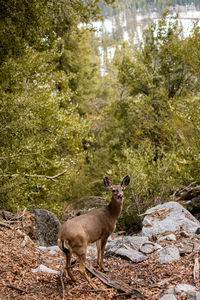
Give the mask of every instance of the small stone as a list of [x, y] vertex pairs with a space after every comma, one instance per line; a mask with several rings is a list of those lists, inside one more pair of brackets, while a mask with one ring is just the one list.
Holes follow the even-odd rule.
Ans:
[[32, 268], [32, 272], [35, 273], [39, 272], [43, 272], [51, 274], [59, 274], [60, 272], [56, 270], [51, 269], [42, 264], [37, 267], [39, 268], [33, 269]]

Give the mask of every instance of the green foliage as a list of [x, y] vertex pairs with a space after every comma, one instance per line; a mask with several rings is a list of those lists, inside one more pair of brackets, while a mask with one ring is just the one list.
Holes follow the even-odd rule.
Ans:
[[[92, 138], [88, 136], [90, 125], [90, 120], [85, 115], [90, 102], [94, 99], [97, 81], [99, 61], [91, 44], [91, 34], [86, 28], [78, 29], [79, 22], [87, 23], [91, 20], [99, 18], [99, 1], [70, 1], [17, 1], [10, 0], [1, 2], [1, 27], [0, 31], [1, 43], [1, 58], [0, 62], [1, 70], [0, 80], [1, 84], [0, 97], [0, 140], [1, 144], [0, 155], [0, 179], [1, 183], [0, 194], [0, 201], [1, 207], [15, 211], [24, 208], [43, 208], [50, 209], [58, 214], [62, 212], [65, 201], [71, 194], [71, 185], [72, 179], [76, 178], [85, 160], [86, 150]], [[85, 108], [82, 107], [84, 102]]]
[[[24, 206], [28, 208], [35, 206], [43, 207], [46, 205], [52, 208], [56, 203], [47, 204], [50, 195], [58, 201], [62, 199], [63, 195], [60, 191], [60, 186], [46, 178], [45, 176], [52, 176], [65, 170], [67, 170], [65, 177], [65, 185], [78, 170], [77, 170], [84, 158], [83, 141], [87, 137], [89, 128], [87, 122], [81, 118], [72, 104], [70, 98], [71, 92], [68, 85], [68, 76], [62, 71], [56, 71], [56, 66], [55, 62], [58, 57], [58, 48], [62, 47], [57, 41], [51, 51], [39, 53], [31, 49], [26, 48], [26, 53], [23, 57], [8, 60], [3, 64], [2, 69], [3, 86], [4, 90], [1, 94], [1, 165], [1, 179], [3, 188], [1, 192], [6, 196], [0, 198], [4, 207], [13, 208]], [[62, 92], [57, 89], [58, 83], [63, 85]], [[6, 71], [10, 69], [9, 73]]]

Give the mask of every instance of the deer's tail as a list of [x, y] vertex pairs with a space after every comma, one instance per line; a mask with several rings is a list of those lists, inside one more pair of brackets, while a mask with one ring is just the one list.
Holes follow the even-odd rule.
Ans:
[[70, 253], [70, 247], [67, 241], [64, 241], [59, 238], [58, 237], [58, 241], [57, 242], [60, 249], [66, 254]]

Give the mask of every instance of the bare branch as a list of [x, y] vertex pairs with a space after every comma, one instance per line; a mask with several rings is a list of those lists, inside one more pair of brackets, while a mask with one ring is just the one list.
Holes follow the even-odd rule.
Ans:
[[17, 217], [9, 218], [9, 220], [6, 220], [10, 222], [11, 221], [12, 222], [13, 221], [14, 222], [19, 220], [23, 221], [24, 215], [26, 211], [26, 207], [23, 211], [22, 215], [21, 215]]
[[64, 175], [67, 171], [67, 170], [64, 171], [58, 174], [51, 177], [50, 176], [46, 176], [47, 179], [51, 179], [51, 180], [55, 181], [57, 180], [53, 180], [56, 178]]
[[28, 177], [43, 178], [49, 179], [55, 182], [59, 182], [58, 181], [54, 179], [63, 175], [68, 171], [66, 170], [64, 170], [64, 171], [60, 173], [53, 176], [49, 176], [37, 174], [0, 174], [0, 177], [9, 177], [11, 178], [21, 176]]

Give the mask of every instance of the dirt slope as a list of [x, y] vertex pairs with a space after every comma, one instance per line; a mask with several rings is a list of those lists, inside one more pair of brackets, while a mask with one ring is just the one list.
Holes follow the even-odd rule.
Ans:
[[[126, 296], [120, 296], [118, 291], [108, 287], [101, 282], [98, 278], [92, 278], [98, 287], [99, 291], [92, 291], [90, 285], [78, 274], [78, 263], [73, 270], [77, 279], [76, 283], [71, 282], [66, 276], [63, 276], [64, 290], [62, 286], [60, 274], [34, 273], [31, 270], [36, 268], [41, 264], [53, 269], [61, 271], [65, 263], [64, 256], [58, 252], [51, 254], [38, 250], [36, 245], [26, 234], [31, 234], [34, 224], [32, 217], [29, 213], [25, 213], [23, 221], [19, 221], [9, 222], [0, 217], [0, 281], [0, 300], [17, 299], [21, 300], [26, 299], [63, 299], [63, 294], [65, 299], [115, 299], [126, 299]], [[180, 260], [169, 265], [162, 265], [157, 262], [156, 254], [152, 255], [150, 259], [138, 264], [134, 264], [119, 257], [109, 257], [105, 259], [105, 264], [109, 271], [107, 275], [124, 282], [140, 291], [145, 297], [145, 299], [158, 299], [165, 293], [168, 286], [172, 285], [174, 286], [179, 283], [184, 283], [196, 286], [200, 291], [200, 280], [193, 281], [194, 256], [197, 254], [191, 250], [189, 254], [185, 254]], [[187, 299], [184, 295], [180, 295], [176, 298], [182, 300]], [[88, 265], [96, 266], [96, 262], [88, 262]], [[135, 296], [131, 296], [131, 299], [140, 299]], [[10, 228], [5, 227], [1, 224], [7, 224]]]

